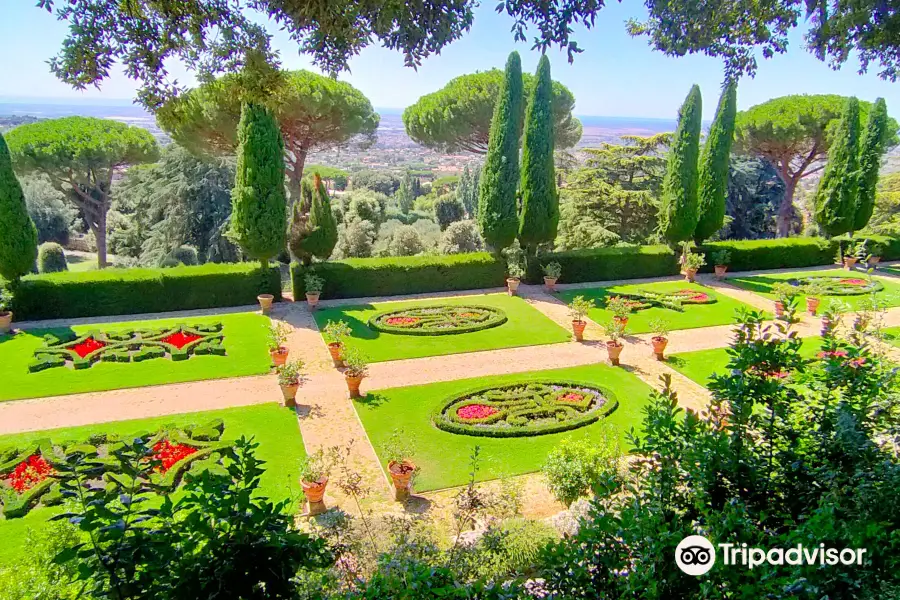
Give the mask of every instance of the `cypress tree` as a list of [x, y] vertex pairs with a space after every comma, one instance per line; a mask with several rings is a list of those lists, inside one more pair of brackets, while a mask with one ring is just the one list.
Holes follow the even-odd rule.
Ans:
[[232, 213], [231, 236], [244, 250], [248, 256], [260, 260], [265, 267], [269, 259], [279, 254], [285, 248], [286, 224], [286, 209], [284, 175], [284, 147], [282, 137], [275, 119], [265, 107], [246, 102], [243, 107], [238, 130], [238, 141], [235, 185], [232, 195]]
[[849, 232], [854, 226], [859, 178], [858, 165], [859, 123], [859, 104], [855, 96], [847, 100], [830, 149], [827, 163], [815, 197], [816, 221], [827, 235], [834, 236]]
[[699, 87], [694, 85], [679, 110], [678, 126], [674, 135], [667, 162], [667, 169], [662, 188], [662, 203], [659, 214], [659, 226], [662, 236], [673, 247], [679, 242], [691, 239], [698, 221], [697, 206], [699, 144], [701, 133], [702, 99]]
[[860, 147], [859, 167], [860, 171], [858, 189], [858, 198], [855, 209], [853, 231], [857, 231], [864, 228], [868, 224], [873, 212], [881, 160], [884, 150], [884, 142], [887, 131], [888, 114], [884, 98], [878, 98], [870, 110]]
[[325, 187], [318, 173], [315, 173], [312, 188], [312, 195], [308, 221], [309, 233], [302, 242], [305, 253], [326, 261], [331, 255], [338, 239], [337, 225]]
[[4, 137], [0, 133], [0, 273], [6, 280], [15, 281], [32, 270], [37, 256], [38, 237], [36, 228], [27, 211], [23, 190], [13, 170], [10, 153]]
[[492, 120], [487, 154], [482, 172], [479, 193], [478, 216], [479, 227], [486, 244], [496, 253], [510, 245], [516, 237], [518, 226], [516, 196], [519, 174], [518, 158], [521, 116], [523, 108], [523, 81], [520, 58], [518, 52], [511, 52], [507, 62], [504, 78]]
[[522, 207], [518, 238], [529, 254], [533, 254], [536, 246], [542, 243], [551, 242], [556, 238], [559, 219], [559, 207], [554, 164], [554, 147], [553, 116], [551, 107], [552, 85], [549, 60], [546, 55], [542, 55], [538, 65], [536, 82], [526, 116], [523, 146], [521, 187]]
[[413, 207], [415, 198], [414, 185], [414, 181], [411, 174], [407, 171], [402, 180], [400, 186], [395, 196], [398, 202], [400, 210], [404, 214], [408, 214]]
[[312, 230], [309, 222], [313, 199], [313, 188], [308, 178], [304, 178], [300, 184], [300, 196], [299, 201], [295, 202], [293, 207], [288, 245], [291, 251], [298, 260], [306, 266], [312, 262], [312, 254], [307, 250], [305, 242]]
[[730, 155], [733, 142], [736, 116], [736, 81], [731, 80], [726, 83], [720, 98], [716, 114], [700, 160], [698, 180], [698, 220], [693, 236], [698, 244], [710, 237], [722, 228], [726, 211], [726, 202]]

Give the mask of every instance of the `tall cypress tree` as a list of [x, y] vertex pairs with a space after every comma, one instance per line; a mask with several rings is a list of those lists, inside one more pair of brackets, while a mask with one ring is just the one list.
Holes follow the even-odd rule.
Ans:
[[533, 254], [536, 246], [542, 243], [551, 242], [556, 238], [559, 219], [559, 207], [554, 164], [554, 147], [553, 116], [551, 107], [552, 85], [549, 60], [546, 55], [542, 55], [538, 65], [536, 82], [526, 116], [523, 146], [521, 187], [522, 205], [518, 237], [521, 244], [526, 248], [529, 255]]
[[13, 170], [10, 153], [5, 140], [0, 133], [0, 275], [9, 280], [14, 281], [31, 271], [37, 257], [37, 230], [27, 211], [23, 190]]
[[816, 221], [827, 235], [834, 236], [850, 232], [854, 226], [859, 178], [858, 165], [859, 149], [859, 104], [857, 98], [851, 96], [846, 103], [829, 151], [828, 160], [815, 197]]
[[232, 195], [232, 213], [231, 236], [251, 258], [259, 259], [265, 267], [269, 259], [279, 254], [285, 248], [286, 226], [286, 209], [284, 175], [284, 149], [282, 137], [275, 119], [267, 109], [259, 105], [247, 103], [243, 106], [238, 131], [238, 142], [235, 186]]
[[870, 110], [860, 147], [859, 166], [860, 171], [857, 202], [854, 215], [853, 232], [864, 228], [868, 224], [873, 212], [881, 160], [884, 150], [884, 142], [887, 132], [888, 116], [886, 104], [883, 98], [878, 98]]
[[326, 261], [331, 255], [338, 239], [337, 225], [325, 187], [318, 173], [315, 173], [312, 188], [312, 196], [308, 222], [309, 233], [303, 241], [302, 246], [306, 254], [311, 255]]
[[300, 184], [300, 190], [299, 201], [294, 202], [288, 240], [289, 247], [294, 256], [304, 265], [310, 264], [312, 260], [312, 255], [305, 246], [306, 239], [311, 234], [310, 215], [313, 199], [313, 187], [308, 178], [304, 178]]
[[726, 202], [730, 157], [733, 142], [736, 116], [736, 90], [737, 84], [735, 80], [730, 80], [726, 83], [719, 101], [718, 108], [701, 156], [698, 179], [698, 220], [693, 236], [698, 244], [710, 237], [722, 228], [726, 211]]
[[671, 245], [691, 239], [698, 221], [698, 173], [699, 145], [701, 133], [702, 99], [699, 87], [694, 84], [679, 111], [678, 125], [674, 135], [667, 162], [667, 169], [662, 188], [662, 203], [659, 215], [659, 225], [662, 236]]
[[523, 109], [523, 81], [520, 58], [518, 52], [512, 52], [507, 61], [504, 79], [492, 119], [488, 150], [482, 172], [479, 192], [478, 219], [480, 230], [487, 245], [497, 254], [515, 240], [518, 228], [516, 194], [519, 181], [519, 143], [521, 116]]

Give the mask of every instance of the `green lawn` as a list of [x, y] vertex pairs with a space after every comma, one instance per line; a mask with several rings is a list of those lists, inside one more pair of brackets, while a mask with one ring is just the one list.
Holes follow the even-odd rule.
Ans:
[[568, 290], [560, 293], [560, 299], [568, 304], [577, 296], [583, 296], [587, 299], [594, 299], [596, 308], [590, 311], [589, 318], [601, 325], [612, 321], [612, 313], [605, 308], [607, 297], [644, 290], [652, 292], [674, 292], [687, 289], [705, 293], [717, 301], [711, 304], [699, 305], [684, 304], [682, 312], [666, 308], [654, 307], [634, 312], [630, 315], [626, 333], [638, 334], [652, 332], [651, 322], [658, 319], [665, 320], [671, 330], [688, 329], [729, 324], [733, 323], [736, 311], [741, 307], [749, 308], [747, 305], [715, 291], [711, 288], [696, 283], [678, 282], [663, 282]]
[[[624, 433], [641, 422], [642, 412], [651, 392], [651, 388], [626, 370], [600, 364], [580, 367], [510, 375], [486, 377], [384, 390], [372, 393], [355, 403], [360, 419], [384, 466], [384, 445], [397, 428], [410, 439], [415, 450], [412, 459], [421, 469], [415, 485], [416, 490], [423, 491], [463, 485], [469, 478], [469, 456], [476, 444], [481, 450], [478, 480], [486, 480], [538, 471], [550, 450], [566, 436], [586, 436], [599, 440], [602, 428], [613, 425], [624, 443]], [[455, 434], [438, 429], [431, 422], [431, 410], [451, 396], [476, 387], [551, 377], [593, 383], [610, 389], [617, 397], [620, 405], [612, 414], [591, 425], [564, 433], [514, 438], [479, 437]]]
[[[300, 499], [299, 476], [299, 461], [305, 454], [295, 412], [273, 402], [256, 406], [151, 418], [11, 435], [0, 436], [0, 445], [15, 445], [48, 438], [55, 442], [78, 441], [98, 432], [128, 435], [143, 431], [153, 431], [164, 425], [182, 426], [207, 422], [214, 418], [222, 418], [225, 423], [223, 440], [254, 436], [259, 445], [255, 455], [266, 462], [265, 472], [261, 478], [261, 492], [274, 500], [289, 498]], [[23, 518], [0, 520], [0, 565], [7, 564], [26, 551], [22, 546], [27, 528], [41, 526], [50, 517], [63, 511], [63, 506], [33, 509]]]
[[[775, 296], [771, 291], [775, 284], [800, 277], [822, 275], [866, 278], [865, 272], [861, 271], [850, 272], [842, 269], [821, 271], [803, 271], [780, 274], [760, 275], [749, 277], [730, 277], [728, 281], [734, 285], [748, 290], [774, 300]], [[884, 285], [884, 289], [876, 294], [877, 298], [888, 307], [900, 306], [900, 284], [886, 278], [880, 278], [879, 281]], [[856, 308], [869, 296], [866, 294], [851, 296], [826, 296], [822, 298], [822, 306], [820, 310], [825, 308], [830, 301], [835, 300], [845, 303], [852, 309]], [[798, 296], [798, 310], [805, 311], [805, 296]]]
[[[670, 355], [667, 360], [667, 364], [697, 383], [705, 387], [713, 374], [725, 374], [729, 359], [726, 347], [713, 349], [682, 353]], [[802, 344], [800, 352], [804, 357], [812, 358], [820, 351], [821, 338], [817, 336], [802, 339]]]
[[896, 347], [900, 347], [900, 327], [895, 327], [891, 328], [885, 328], [882, 332], [884, 336], [884, 341]]
[[77, 334], [94, 330], [107, 331], [144, 327], [156, 327], [183, 323], [188, 325], [209, 322], [222, 322], [227, 356], [193, 356], [184, 361], [175, 362], [166, 357], [135, 363], [97, 362], [87, 369], [77, 371], [69, 367], [55, 367], [34, 374], [28, 371], [28, 365], [33, 359], [33, 352], [44, 344], [42, 335], [53, 330], [39, 329], [29, 330], [14, 336], [0, 336], [0, 362], [3, 366], [3, 384], [0, 388], [0, 401], [201, 380], [259, 374], [267, 372], [271, 366], [265, 341], [269, 318], [252, 312], [225, 315], [77, 326], [72, 328]]
[[[357, 347], [370, 362], [416, 358], [506, 348], [567, 342], [570, 338], [570, 334], [519, 297], [511, 297], [504, 294], [489, 294], [485, 295], [415, 301], [393, 302], [319, 309], [313, 314], [320, 330], [330, 321], [345, 320], [353, 330], [350, 345]], [[370, 317], [379, 312], [417, 306], [427, 306], [437, 304], [464, 305], [481, 305], [499, 308], [505, 311], [509, 321], [500, 326], [470, 333], [434, 336], [418, 336], [384, 333], [370, 329], [367, 324]]]

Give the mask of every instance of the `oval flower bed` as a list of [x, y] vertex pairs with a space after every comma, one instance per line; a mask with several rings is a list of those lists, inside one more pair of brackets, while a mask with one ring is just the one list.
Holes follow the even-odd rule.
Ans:
[[497, 308], [471, 305], [460, 306], [454, 305], [434, 305], [430, 306], [416, 307], [383, 312], [373, 315], [367, 323], [371, 329], [387, 333], [406, 335], [447, 335], [473, 332], [499, 326], [508, 321], [505, 312]]
[[789, 284], [800, 287], [812, 284], [820, 285], [824, 289], [823, 294], [827, 296], [846, 296], [861, 295], [869, 293], [878, 292], [884, 289], [884, 285], [879, 281], [873, 278], [872, 280], [857, 277], [835, 276], [826, 276], [811, 276], [789, 280]]
[[442, 403], [433, 414], [432, 421], [438, 428], [453, 433], [469, 435], [496, 437], [514, 437], [540, 435], [570, 430], [588, 425], [607, 415], [619, 405], [610, 391], [595, 385], [576, 382], [558, 381], [531, 381], [476, 389], [455, 396]]
[[717, 301], [715, 297], [705, 292], [688, 289], [683, 289], [673, 292], [653, 292], [645, 290], [639, 290], [627, 293], [617, 294], [609, 299], [618, 298], [624, 300], [626, 306], [632, 311], [639, 311], [654, 307], [664, 308], [681, 312], [683, 311], [683, 305], [690, 304], [711, 304]]

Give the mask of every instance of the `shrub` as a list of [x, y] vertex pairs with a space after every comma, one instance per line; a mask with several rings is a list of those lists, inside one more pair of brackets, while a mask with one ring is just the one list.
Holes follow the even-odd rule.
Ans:
[[167, 258], [171, 259], [182, 265], [190, 266], [194, 266], [198, 264], [198, 252], [194, 247], [187, 245], [183, 245], [176, 248], [170, 252]]
[[446, 194], [438, 197], [435, 201], [433, 206], [436, 219], [442, 231], [447, 229], [451, 223], [461, 221], [465, 216], [465, 209], [460, 201], [453, 194]]
[[449, 225], [444, 232], [440, 240], [439, 251], [443, 254], [455, 254], [476, 252], [482, 250], [484, 245], [477, 227], [477, 224], [473, 221], [457, 221]]
[[32, 177], [21, 180], [26, 201], [27, 211], [37, 229], [39, 242], [53, 241], [63, 244], [68, 242], [74, 221], [78, 215], [78, 211], [67, 204], [63, 195], [51, 185], [47, 179]]
[[655, 277], [679, 274], [679, 268], [675, 254], [667, 246], [649, 246], [606, 248], [549, 253], [541, 255], [538, 261], [530, 261], [527, 281], [536, 283], [541, 282], [543, 275], [540, 263], [554, 262], [559, 263], [568, 283], [573, 283], [622, 279]]
[[371, 256], [376, 236], [376, 227], [371, 221], [365, 220], [354, 220], [339, 227], [338, 239], [336, 252], [340, 257], [347, 258], [366, 258]]
[[389, 255], [396, 256], [413, 256], [424, 251], [424, 245], [418, 232], [413, 226], [407, 225], [401, 225], [395, 229], [387, 246], [387, 251]]
[[587, 438], [578, 439], [566, 438], [549, 454], [542, 470], [547, 479], [549, 488], [557, 499], [568, 507], [576, 500], [587, 495], [603, 476], [616, 472], [618, 456], [615, 443], [608, 431], [604, 431], [604, 438], [600, 443]]
[[38, 249], [38, 268], [40, 273], [53, 273], [67, 271], [68, 269], [66, 258], [63, 248], [59, 244], [52, 242], [47, 242], [40, 245]]
[[[705, 243], [700, 250], [708, 256], [724, 250], [730, 252], [729, 270], [734, 271], [763, 270], [785, 268], [797, 268], [829, 264], [832, 263], [839, 243], [835, 240], [826, 240], [819, 238], [782, 238], [770, 240], [730, 241]], [[712, 265], [708, 265], [705, 270], [709, 270]]]

